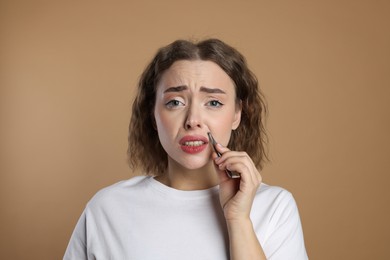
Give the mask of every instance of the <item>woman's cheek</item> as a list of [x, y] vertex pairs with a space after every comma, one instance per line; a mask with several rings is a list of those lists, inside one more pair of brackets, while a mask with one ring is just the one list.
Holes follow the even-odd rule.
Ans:
[[220, 121], [214, 120], [214, 122], [210, 123], [208, 127], [211, 132], [215, 138], [217, 142], [226, 147], [229, 142], [230, 138], [232, 129], [230, 124], [226, 124], [226, 122], [222, 122]]

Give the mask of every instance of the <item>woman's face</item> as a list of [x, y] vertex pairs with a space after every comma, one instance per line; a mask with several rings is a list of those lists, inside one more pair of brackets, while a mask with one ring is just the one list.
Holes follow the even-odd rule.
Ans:
[[193, 61], [181, 60], [175, 62], [168, 70], [164, 72], [157, 86], [154, 114], [158, 133], [161, 144], [168, 155], [168, 162], [178, 164], [189, 170], [198, 169], [210, 162], [210, 156], [212, 149], [206, 133], [211, 132], [216, 140], [224, 146], [228, 144], [232, 129], [236, 129], [240, 122], [241, 110], [240, 103], [236, 103], [236, 96], [234, 84], [230, 77], [214, 62], [198, 60]]

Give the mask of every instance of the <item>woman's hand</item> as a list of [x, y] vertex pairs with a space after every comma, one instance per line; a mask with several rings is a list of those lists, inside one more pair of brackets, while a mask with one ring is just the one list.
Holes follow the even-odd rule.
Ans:
[[[246, 152], [242, 152], [232, 151], [225, 147], [217, 143], [216, 148], [222, 155], [219, 159], [215, 153], [213, 153], [213, 159], [216, 165], [220, 180], [220, 202], [223, 209], [226, 220], [231, 221], [249, 219], [251, 209], [254, 197], [259, 186], [261, 184], [262, 178], [260, 174], [253, 163], [253, 162]], [[225, 171], [226, 169], [232, 171], [238, 172], [241, 176], [241, 178], [232, 179], [228, 177]]]

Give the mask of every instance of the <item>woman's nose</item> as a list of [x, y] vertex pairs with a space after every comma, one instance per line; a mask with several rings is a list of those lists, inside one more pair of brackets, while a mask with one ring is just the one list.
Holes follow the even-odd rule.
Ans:
[[201, 116], [199, 112], [193, 108], [192, 108], [188, 110], [187, 115], [185, 122], [184, 128], [187, 130], [199, 128], [202, 128], [202, 121]]

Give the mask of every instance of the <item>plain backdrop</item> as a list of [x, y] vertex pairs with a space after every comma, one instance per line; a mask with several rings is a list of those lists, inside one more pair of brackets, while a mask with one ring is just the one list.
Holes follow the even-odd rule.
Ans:
[[134, 175], [129, 169], [126, 162], [127, 134], [132, 99], [139, 76], [158, 48], [179, 38], [190, 39], [220, 38], [240, 50], [257, 76], [268, 101], [269, 111], [267, 127], [270, 138], [270, 161], [262, 172], [264, 182], [284, 187], [293, 193], [299, 206], [308, 254], [311, 259], [390, 259], [390, 191], [389, 187], [390, 123], [390, 4], [387, 0], [295, 1], [249, 1], [216, 0], [180, 1], [176, 0], [154, 1], [54, 1], [0, 0], [0, 249], [0, 259], [61, 259], [75, 225], [86, 203], [99, 189]]

